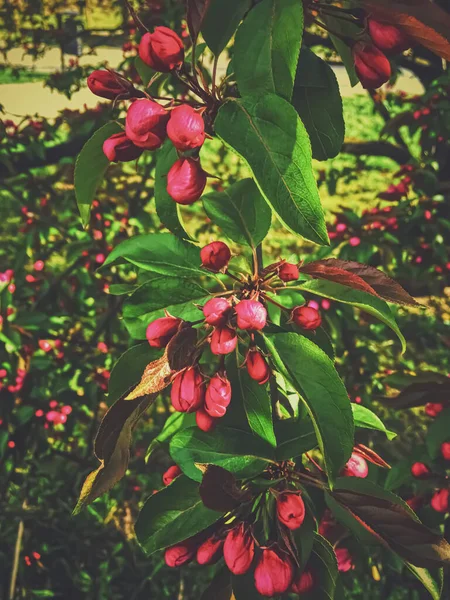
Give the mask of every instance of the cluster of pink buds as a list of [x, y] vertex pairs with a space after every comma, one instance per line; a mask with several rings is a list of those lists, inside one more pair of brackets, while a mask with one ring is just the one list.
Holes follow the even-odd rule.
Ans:
[[[154, 151], [159, 148], [168, 136], [177, 150], [178, 158], [167, 174], [167, 191], [174, 201], [180, 204], [190, 205], [200, 198], [206, 185], [207, 175], [201, 166], [198, 155], [206, 136], [203, 117], [204, 107], [196, 108], [186, 103], [164, 106], [158, 103], [147, 94], [136, 89], [133, 84], [119, 74], [109, 70], [96, 70], [88, 77], [88, 86], [95, 95], [111, 100], [132, 100], [127, 112], [124, 131], [113, 135], [104, 142], [103, 151], [110, 162], [124, 162], [136, 160], [146, 150]], [[139, 47], [139, 56], [143, 62], [159, 73], [166, 73], [182, 70], [184, 62], [184, 48], [182, 40], [173, 30], [163, 26], [158, 26], [153, 33], [148, 32], [143, 35]]]
[[40, 339], [38, 343], [39, 348], [46, 353], [54, 353], [57, 359], [62, 359], [64, 356], [64, 352], [62, 348], [63, 346], [61, 339]]
[[[174, 409], [180, 412], [195, 412], [197, 425], [204, 431], [210, 431], [225, 414], [231, 400], [232, 390], [224, 366], [224, 357], [238, 349], [238, 339], [249, 339], [243, 363], [250, 377], [261, 385], [266, 384], [269, 379], [271, 371], [267, 358], [255, 342], [255, 333], [264, 329], [268, 320], [265, 294], [262, 288], [243, 285], [241, 294], [234, 289], [221, 295], [216, 295], [206, 302], [202, 309], [204, 319], [203, 324], [207, 331], [204, 343], [209, 343], [212, 354], [219, 357], [220, 363], [216, 373], [209, 379], [204, 376], [197, 363], [177, 374], [172, 383], [171, 399]], [[155, 348], [164, 348], [183, 325], [183, 320], [167, 313], [165, 317], [157, 319], [149, 324], [146, 331], [146, 337], [150, 345]], [[224, 242], [215, 241], [202, 248], [200, 254], [203, 268], [215, 273], [226, 273], [231, 256], [230, 250]], [[318, 308], [309, 305], [295, 307], [290, 313], [290, 322], [305, 331], [313, 331], [320, 327], [322, 319]], [[299, 278], [300, 273], [297, 265], [282, 261], [267, 268], [265, 273], [259, 281], [265, 282], [277, 277], [283, 285]]]
[[411, 47], [411, 40], [400, 29], [387, 23], [382, 23], [370, 17], [367, 22], [367, 32], [372, 40], [368, 43], [364, 41], [358, 41], [353, 45], [352, 52], [356, 71], [363, 87], [370, 89], [379, 88], [390, 79], [392, 72], [391, 66], [388, 56], [397, 54], [403, 52]]
[[48, 423], [52, 423], [53, 425], [64, 424], [67, 422], [67, 418], [72, 412], [72, 407], [69, 405], [61, 405], [57, 400], [51, 400], [49, 403], [49, 410], [45, 412], [41, 409], [35, 410], [35, 415], [37, 418], [41, 418], [45, 416], [46, 423], [46, 427], [48, 427]]
[[[171, 567], [179, 567], [195, 559], [199, 565], [210, 565], [218, 561], [222, 556], [229, 571], [235, 575], [245, 575], [252, 567], [254, 570], [254, 584], [257, 592], [263, 596], [268, 597], [289, 592], [300, 594], [308, 592], [314, 588], [316, 580], [314, 573], [308, 566], [300, 573], [297, 567], [292, 552], [282, 541], [269, 540], [265, 545], [258, 542], [250, 517], [247, 519], [237, 518], [229, 524], [223, 520], [206, 531], [167, 549], [165, 553], [165, 563]], [[280, 491], [272, 490], [272, 494], [276, 497], [276, 517], [279, 529], [287, 532], [281, 539], [286, 539], [290, 532], [297, 530], [302, 526], [305, 516], [305, 506], [299, 490], [288, 490]], [[178, 476], [177, 466], [170, 468], [164, 476], [164, 484], [167, 476], [172, 481], [172, 472]]]
[[15, 378], [13, 383], [10, 379], [9, 384], [7, 381], [9, 373], [5, 368], [0, 368], [0, 390], [5, 387], [8, 391], [14, 394], [18, 392], [22, 389], [27, 373], [25, 369], [19, 368], [17, 369]]

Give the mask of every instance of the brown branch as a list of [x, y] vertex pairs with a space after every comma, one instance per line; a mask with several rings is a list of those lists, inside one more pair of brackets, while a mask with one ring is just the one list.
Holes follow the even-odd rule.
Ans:
[[390, 158], [401, 165], [407, 163], [410, 158], [410, 154], [406, 149], [388, 142], [380, 141], [369, 142], [345, 142], [342, 147], [341, 151], [344, 153], [351, 154], [357, 156], [377, 156]]

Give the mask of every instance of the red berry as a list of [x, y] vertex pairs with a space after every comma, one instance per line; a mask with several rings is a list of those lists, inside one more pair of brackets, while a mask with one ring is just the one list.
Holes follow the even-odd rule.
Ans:
[[150, 150], [155, 150], [161, 146], [166, 137], [166, 126], [170, 115], [168, 111], [160, 105], [153, 101], [148, 99], [140, 99], [134, 101], [129, 108], [126, 117], [126, 136], [138, 147]]
[[215, 328], [211, 337], [210, 347], [213, 354], [218, 355], [225, 355], [230, 353], [234, 351], [237, 345], [238, 340], [236, 330], [227, 326]]
[[249, 376], [260, 384], [265, 384], [268, 380], [270, 376], [270, 369], [268, 364], [264, 357], [260, 351], [254, 348], [250, 348], [247, 354], [245, 362]]
[[232, 389], [229, 381], [225, 375], [216, 374], [210, 381], [207, 388], [205, 396], [205, 410], [211, 417], [220, 418], [224, 416], [231, 400]]
[[300, 274], [297, 265], [290, 263], [284, 263], [280, 266], [278, 276], [282, 281], [287, 282], [298, 280]]
[[182, 41], [174, 31], [164, 26], [160, 26], [155, 28], [153, 33], [147, 33], [143, 35], [139, 47], [139, 55], [142, 61], [156, 71], [163, 72], [167, 72], [180, 67], [184, 60], [184, 47]]
[[206, 185], [207, 177], [206, 173], [202, 169], [199, 161], [192, 158], [180, 158], [174, 164], [169, 171], [167, 178], [167, 192], [175, 202], [184, 205], [190, 205], [197, 201], [201, 196]]
[[211, 271], [216, 272], [224, 271], [226, 269], [231, 258], [231, 254], [230, 250], [226, 244], [220, 241], [216, 241], [209, 244], [202, 248], [200, 252], [201, 262], [202, 260], [202, 266]]
[[301, 328], [307, 330], [314, 330], [320, 327], [322, 321], [321, 316], [319, 311], [314, 308], [310, 306], [304, 306], [300, 307], [297, 307], [292, 311], [291, 318], [294, 323]]
[[294, 569], [292, 561], [287, 554], [283, 554], [279, 551], [273, 550], [267, 548], [262, 551], [262, 555], [254, 572], [254, 578], [256, 590], [262, 595], [271, 597], [275, 595], [282, 594], [288, 590], [292, 584], [294, 573]]
[[258, 300], [242, 300], [236, 305], [235, 309], [237, 316], [237, 327], [243, 330], [261, 330], [265, 327], [267, 320], [267, 310]]
[[179, 329], [180, 326], [183, 321], [181, 319], [170, 316], [157, 319], [148, 325], [146, 332], [146, 337], [151, 347], [162, 348], [166, 346]]
[[278, 520], [291, 530], [297, 530], [302, 524], [305, 517], [305, 506], [303, 500], [300, 495], [300, 492], [283, 492], [278, 495], [277, 500], [277, 514]]
[[363, 87], [369, 89], [379, 88], [390, 79], [392, 71], [390, 63], [387, 57], [376, 46], [362, 42], [357, 42], [352, 49], [353, 57], [357, 74]]
[[226, 321], [231, 310], [231, 305], [230, 300], [220, 297], [210, 299], [204, 306], [203, 309], [203, 313], [205, 317], [205, 321], [210, 325], [217, 326], [225, 324]]
[[204, 399], [205, 390], [203, 377], [197, 367], [191, 367], [176, 376], [173, 382], [171, 392], [171, 401], [174, 408], [179, 412], [194, 412], [202, 406]]
[[254, 558], [255, 548], [255, 543], [250, 528], [246, 528], [243, 522], [229, 531], [226, 537], [223, 550], [225, 562], [229, 570], [235, 575], [240, 575], [244, 574], [249, 570]]
[[110, 162], [126, 162], [136, 160], [143, 152], [143, 148], [140, 148], [131, 141], [124, 132], [123, 132], [112, 135], [103, 144], [103, 152]]
[[201, 147], [205, 139], [204, 122], [202, 116], [193, 108], [186, 103], [175, 108], [171, 111], [170, 118], [167, 127], [167, 133], [169, 138], [177, 149], [181, 151], [185, 151]]

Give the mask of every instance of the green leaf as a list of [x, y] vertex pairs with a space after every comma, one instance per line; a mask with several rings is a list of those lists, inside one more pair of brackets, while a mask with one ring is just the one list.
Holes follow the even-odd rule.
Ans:
[[346, 390], [331, 360], [319, 347], [303, 336], [293, 333], [282, 333], [264, 337], [273, 359], [280, 369], [281, 373], [285, 372], [302, 398], [312, 419], [319, 446], [323, 454], [329, 479], [332, 483], [349, 458], [353, 450], [354, 442], [354, 428], [351, 404]]
[[243, 431], [218, 426], [213, 433], [206, 433], [195, 427], [186, 429], [176, 434], [170, 444], [170, 453], [173, 459], [180, 467], [187, 476], [197, 481], [201, 481], [202, 473], [194, 464], [212, 464], [220, 466], [234, 474], [238, 478], [245, 478], [255, 476], [262, 472], [274, 458], [273, 449], [257, 437]]
[[336, 156], [340, 151], [344, 141], [345, 129], [342, 100], [337, 79], [331, 67], [323, 60], [306, 47], [301, 50], [294, 87], [292, 102], [305, 126], [311, 140], [313, 158], [323, 161]]
[[132, 336], [137, 339], [145, 339], [146, 328], [154, 319], [165, 316], [163, 309], [167, 309], [171, 315], [188, 320], [194, 320], [201, 316], [201, 312], [193, 303], [203, 304], [210, 297], [207, 291], [198, 284], [189, 280], [172, 277], [159, 276], [141, 285], [131, 296], [124, 305], [123, 314], [126, 326]]
[[138, 55], [134, 61], [134, 65], [136, 69], [144, 87], [146, 88], [153, 76], [154, 76], [158, 73], [152, 69], [152, 68], [142, 61], [142, 60]]
[[228, 101], [221, 107], [215, 122], [215, 131], [224, 142], [231, 147], [248, 163], [257, 184], [266, 200], [287, 228], [311, 241], [324, 245], [329, 243], [323, 212], [312, 167], [312, 157], [309, 137], [295, 110], [288, 102], [272, 93], [257, 100], [248, 98]]
[[156, 212], [163, 225], [173, 234], [182, 239], [191, 239], [188, 233], [186, 232], [181, 219], [180, 205], [173, 200], [168, 193], [166, 188], [167, 184], [167, 175], [170, 169], [178, 158], [177, 152], [170, 140], [167, 140], [158, 152], [155, 175], [155, 186], [154, 188]]
[[336, 589], [339, 579], [339, 575], [336, 556], [330, 543], [325, 538], [314, 532], [314, 542], [308, 567], [314, 572], [316, 584], [311, 592], [304, 595], [304, 600], [334, 600]]
[[204, 507], [199, 494], [199, 484], [182, 475], [174, 480], [171, 484], [148, 498], [141, 511], [135, 526], [135, 530], [138, 541], [147, 553], [151, 554], [157, 551], [171, 546], [183, 541], [208, 527], [220, 518], [220, 513]]
[[201, 262], [199, 248], [168, 233], [161, 234], [147, 234], [133, 237], [123, 242], [112, 251], [102, 266], [128, 262], [144, 270], [158, 273], [175, 277], [190, 277], [208, 274], [208, 272], [200, 268]]
[[329, 26], [331, 31], [336, 32], [337, 35], [330, 34], [330, 37], [337, 52], [341, 58], [346, 70], [352, 87], [356, 86], [359, 82], [359, 79], [356, 73], [354, 61], [350, 44], [347, 44], [341, 37], [345, 38], [346, 37], [353, 41], [361, 32], [359, 25], [340, 18], [335, 18], [329, 15], [323, 15], [323, 20], [325, 24]]
[[235, 40], [233, 61], [238, 88], [242, 96], [257, 95], [263, 95], [267, 93], [275, 93], [289, 101], [291, 98], [303, 32], [303, 10], [302, 3], [295, 0], [264, 0], [253, 8], [239, 28]]
[[353, 402], [351, 405], [353, 413], [354, 422], [356, 427], [371, 429], [383, 432], [390, 441], [398, 435], [395, 432], [388, 430], [379, 417], [369, 409]]
[[246, 369], [239, 368], [235, 365], [234, 369], [228, 373], [232, 387], [232, 402], [243, 404], [250, 427], [254, 434], [258, 436], [275, 448], [277, 443], [274, 431], [272, 417], [272, 406], [270, 397], [268, 393], [266, 385], [260, 385], [249, 376]]
[[98, 129], [83, 147], [76, 160], [74, 177], [75, 193], [80, 214], [83, 225], [89, 224], [91, 205], [95, 197], [96, 192], [110, 163], [103, 151], [103, 144], [107, 139], [113, 135], [123, 131], [122, 127], [115, 122], [111, 122]]
[[398, 327], [391, 310], [386, 302], [369, 294], [355, 290], [333, 282], [318, 279], [308, 281], [301, 284], [298, 288], [303, 291], [307, 291], [318, 295], [344, 303], [352, 305], [372, 315], [384, 323], [394, 331], [398, 337], [402, 345], [402, 352], [406, 351], [406, 341]]
[[443, 568], [430, 570], [423, 568], [417, 567], [405, 561], [407, 567], [417, 578], [424, 586], [425, 588], [430, 594], [433, 600], [441, 600], [444, 583], [444, 572]]
[[426, 444], [428, 452], [431, 458], [435, 459], [441, 456], [441, 452], [440, 449], [443, 442], [450, 441], [450, 408], [445, 408], [436, 418], [428, 428], [426, 436]]
[[275, 429], [277, 440], [277, 447], [276, 454], [277, 460], [288, 460], [302, 455], [303, 453], [308, 452], [316, 447], [318, 443], [312, 422], [309, 418], [300, 420], [289, 419], [275, 423]]
[[161, 351], [151, 347], [147, 342], [132, 347], [122, 354], [112, 369], [108, 387], [108, 399], [109, 403], [113, 403], [121, 397], [132, 387], [140, 381], [144, 370], [148, 364], [155, 360], [161, 355]]
[[298, 550], [298, 555], [300, 571], [303, 571], [309, 560], [314, 543], [316, 523], [310, 511], [307, 511], [302, 526], [293, 532], [294, 539]]
[[247, 244], [252, 247], [256, 247], [267, 236], [271, 223], [271, 211], [253, 180], [248, 178], [237, 182], [222, 192], [215, 192], [208, 194], [202, 198], [205, 211], [213, 223], [217, 224], [228, 237], [239, 244]]
[[210, 6], [203, 22], [202, 30], [202, 34], [208, 46], [217, 58], [227, 45], [245, 14], [250, 9], [252, 4], [251, 0], [211, 0]]
[[145, 461], [148, 462], [156, 449], [166, 442], [170, 440], [177, 432], [185, 428], [195, 426], [195, 413], [185, 413], [173, 412], [167, 419], [161, 432], [151, 442], [147, 450]]

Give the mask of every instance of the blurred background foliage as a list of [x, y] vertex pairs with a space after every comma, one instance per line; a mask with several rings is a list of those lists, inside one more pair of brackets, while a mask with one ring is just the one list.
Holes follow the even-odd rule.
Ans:
[[[143, 500], [162, 485], [161, 474], [170, 464], [163, 442], [147, 463], [145, 453], [170, 412], [167, 397], [160, 398], [137, 430], [127, 478], [76, 518], [70, 516], [83, 479], [95, 464], [92, 449], [96, 428], [112, 399], [107, 393], [115, 360], [133, 343], [120, 319], [123, 285], [132, 282], [135, 274], [122, 267], [98, 270], [112, 248], [128, 236], [163, 229], [153, 207], [154, 158], [147, 152], [138, 165], [111, 165], [93, 207], [90, 227], [83, 231], [76, 208], [73, 185], [75, 155], [93, 132], [121, 111], [92, 99], [89, 107], [67, 108], [46, 119], [48, 106], [33, 107], [27, 114], [16, 114], [12, 105], [4, 106], [0, 124], [0, 512], [2, 516], [0, 546], [0, 595], [5, 598], [144, 599], [198, 599], [208, 577], [208, 569], [169, 570], [159, 555], [147, 559], [134, 541], [133, 523]], [[392, 395], [409, 381], [392, 373], [416, 374], [426, 370], [448, 375], [450, 302], [449, 209], [450, 181], [450, 77], [429, 58], [428, 72], [421, 67], [412, 77], [414, 89], [424, 83], [428, 91], [414, 95], [395, 86], [373, 96], [360, 92], [343, 97], [347, 142], [338, 158], [314, 164], [332, 239], [332, 248], [320, 251], [291, 237], [276, 222], [263, 246], [267, 260], [335, 256], [381, 267], [420, 299], [426, 310], [396, 308], [399, 325], [409, 343], [405, 356], [384, 326], [350, 307], [321, 301], [326, 327], [335, 344], [338, 368], [353, 401], [373, 408], [398, 437], [388, 444], [378, 433], [367, 433], [361, 442], [371, 445], [389, 462], [400, 465], [397, 486], [406, 499], [417, 492], [417, 483], [409, 475], [408, 456], [424, 457], [424, 437], [431, 421], [422, 408], [396, 410], [378, 402], [379, 397]], [[136, 31], [122, 0], [4, 0], [0, 10], [0, 85], [20, 97], [22, 84], [50, 88], [49, 103], [60, 94], [68, 99], [84, 92], [86, 75], [112, 53], [120, 70], [135, 81]], [[349, 598], [417, 599], [425, 597], [414, 579], [405, 579], [400, 566], [380, 551], [366, 558], [355, 548], [355, 569], [344, 576]], [[165, 23], [184, 34], [183, 2], [172, 0], [139, 0], [134, 3], [147, 27]], [[247, 174], [242, 164], [214, 140], [201, 153], [205, 169], [222, 177], [225, 186]], [[194, 237], [205, 242], [222, 234], [206, 220], [203, 208], [198, 204], [183, 211], [187, 227]], [[335, 57], [313, 28], [309, 45], [334, 61]], [[433, 526], [442, 525], [445, 518], [426, 507], [420, 517]], [[409, 193], [388, 189], [403, 182]], [[222, 180], [213, 180], [219, 190]]]

